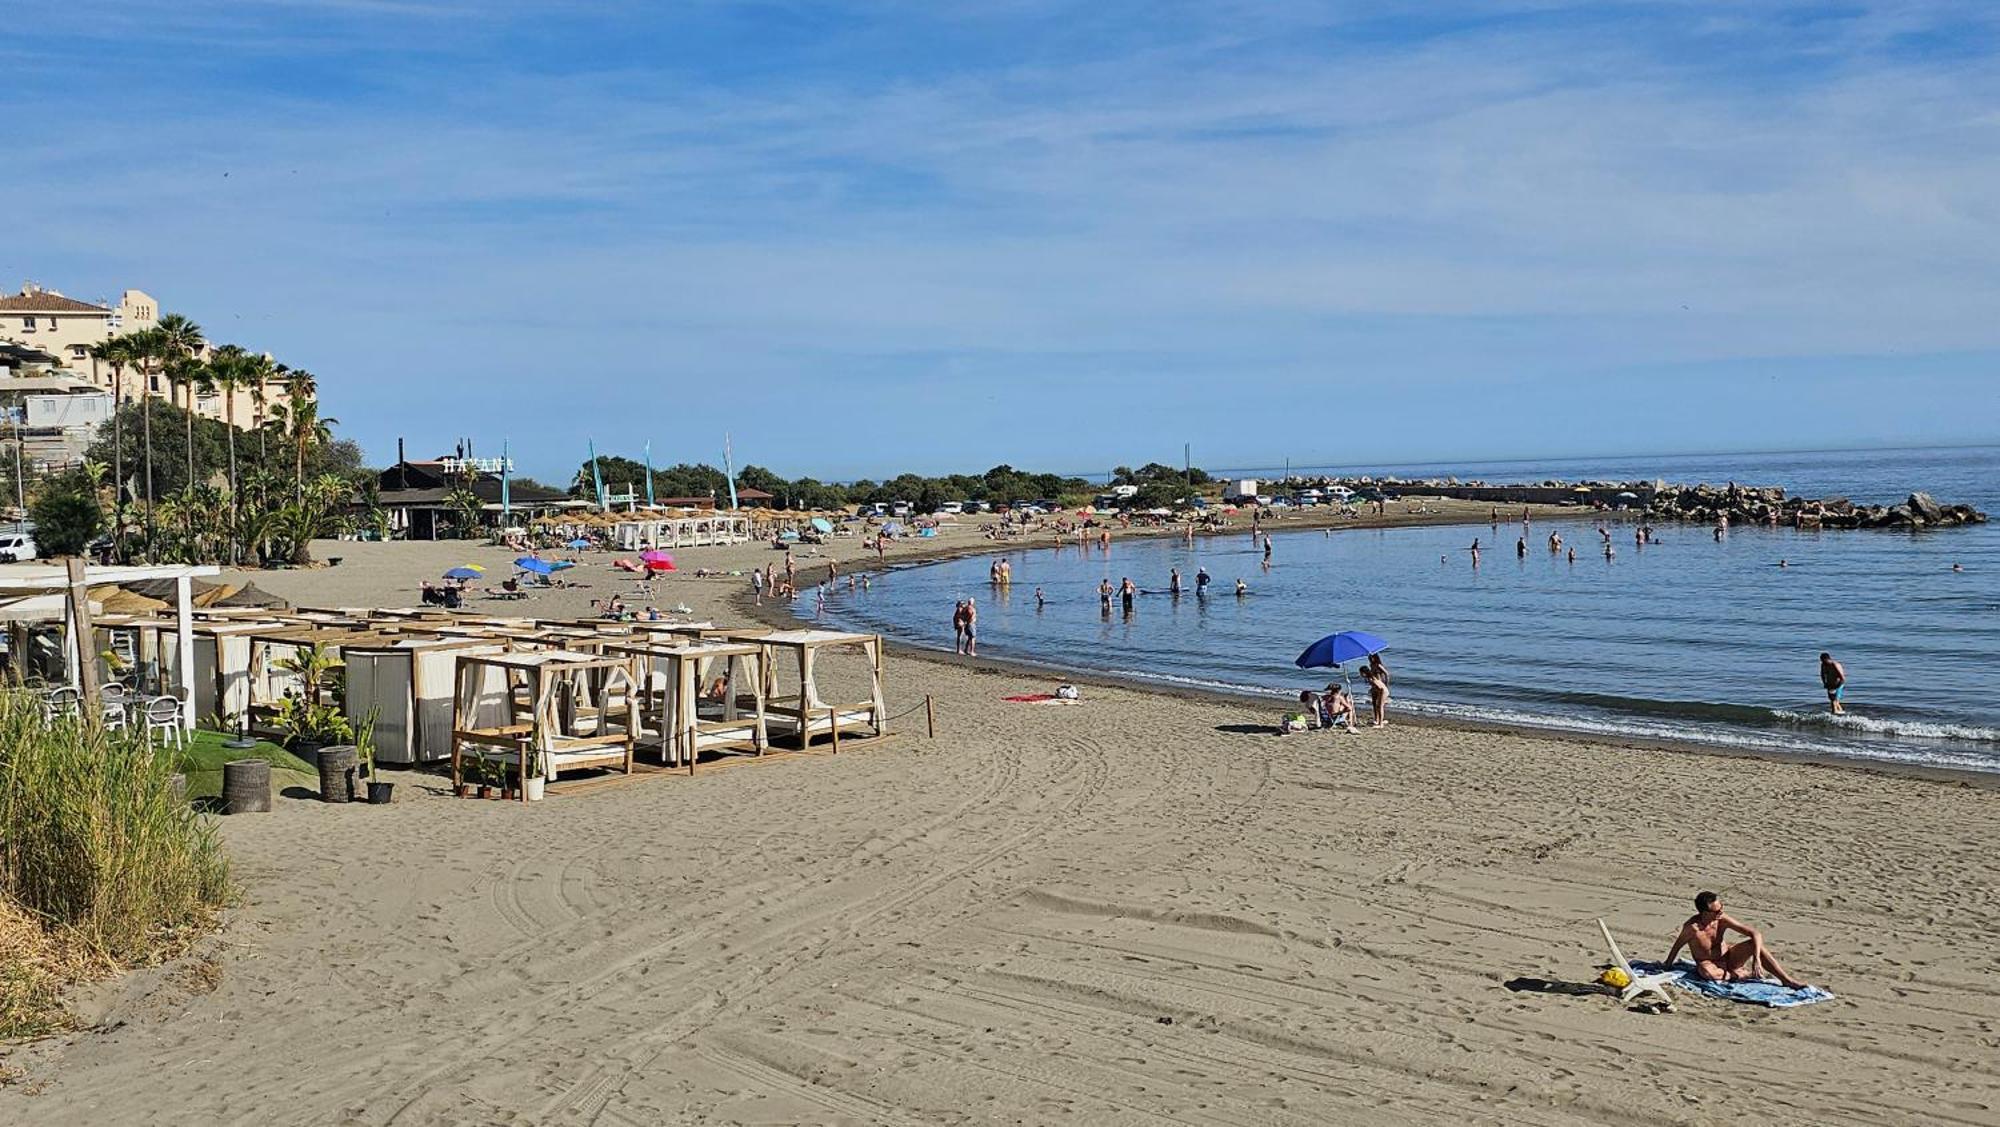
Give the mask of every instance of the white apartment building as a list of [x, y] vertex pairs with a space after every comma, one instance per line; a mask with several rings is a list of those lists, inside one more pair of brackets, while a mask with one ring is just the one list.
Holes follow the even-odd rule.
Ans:
[[[91, 347], [118, 336], [157, 327], [161, 313], [158, 301], [145, 291], [126, 289], [115, 306], [84, 302], [29, 282], [17, 294], [0, 295], [0, 339], [52, 353], [73, 376], [112, 392], [116, 373], [90, 355]], [[171, 385], [159, 373], [142, 373], [128, 368], [123, 377], [122, 395], [129, 400], [145, 394], [164, 398], [172, 395]], [[253, 428], [262, 423], [255, 397], [246, 389], [235, 392], [234, 417], [238, 427]], [[198, 394], [195, 403], [196, 414], [220, 420], [228, 417], [228, 405], [221, 394]], [[273, 383], [265, 392], [266, 405], [285, 402], [282, 387]]]

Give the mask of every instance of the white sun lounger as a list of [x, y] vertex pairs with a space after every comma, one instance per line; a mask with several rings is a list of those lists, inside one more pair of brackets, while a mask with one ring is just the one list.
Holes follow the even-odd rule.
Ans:
[[1664, 987], [1668, 983], [1680, 977], [1680, 971], [1671, 971], [1642, 975], [1635, 971], [1624, 955], [1602, 919], [1597, 919], [1597, 924], [1610, 952], [1612, 963], [1628, 976], [1629, 984], [1620, 993], [1620, 1003], [1628, 1004], [1635, 999], [1647, 994], [1656, 994], [1661, 1000], [1671, 1001]]

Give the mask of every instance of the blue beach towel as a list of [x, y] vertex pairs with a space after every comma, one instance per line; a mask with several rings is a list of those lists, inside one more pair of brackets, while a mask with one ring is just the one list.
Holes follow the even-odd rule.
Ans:
[[1794, 989], [1766, 981], [1717, 982], [1701, 978], [1691, 963], [1681, 962], [1669, 966], [1659, 963], [1634, 961], [1631, 965], [1639, 975], [1679, 970], [1679, 977], [1669, 984], [1718, 999], [1777, 1008], [1801, 1006], [1835, 999], [1835, 995], [1816, 986]]

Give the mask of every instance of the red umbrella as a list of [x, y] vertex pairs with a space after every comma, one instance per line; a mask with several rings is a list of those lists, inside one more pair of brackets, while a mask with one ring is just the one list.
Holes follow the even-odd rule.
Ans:
[[655, 571], [670, 572], [677, 570], [672, 556], [668, 552], [657, 550], [650, 550], [641, 553], [640, 558], [649, 570]]

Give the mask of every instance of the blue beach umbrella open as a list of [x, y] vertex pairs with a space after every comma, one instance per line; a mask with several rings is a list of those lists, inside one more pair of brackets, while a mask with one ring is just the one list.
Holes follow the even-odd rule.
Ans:
[[482, 577], [484, 569], [473, 565], [463, 565], [444, 572], [442, 578], [450, 580], [474, 580]]
[[582, 550], [590, 548], [593, 546], [592, 542], [586, 538], [578, 537], [568, 542], [567, 546], [574, 550]]
[[824, 518], [818, 517], [813, 517], [810, 522], [812, 528], [823, 534], [829, 534], [834, 531], [833, 526], [829, 521]]
[[515, 560], [514, 565], [521, 570], [535, 574], [545, 576], [552, 575], [558, 568], [553, 562], [531, 557], [523, 557]]
[[1308, 646], [1296, 659], [1295, 664], [1302, 669], [1331, 667], [1352, 661], [1362, 660], [1387, 648], [1388, 643], [1379, 637], [1362, 631], [1342, 631], [1322, 638]]

